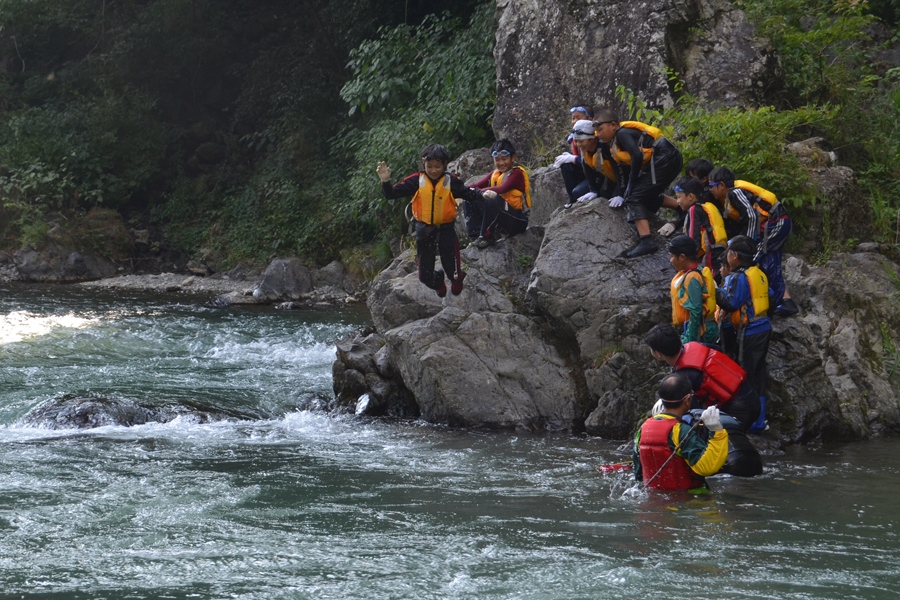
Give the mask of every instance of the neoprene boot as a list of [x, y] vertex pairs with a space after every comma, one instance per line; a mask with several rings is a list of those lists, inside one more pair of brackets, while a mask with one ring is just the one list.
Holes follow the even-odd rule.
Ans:
[[656, 252], [658, 250], [658, 246], [651, 236], [647, 235], [640, 238], [640, 243], [633, 249], [626, 253], [626, 257], [633, 258]]
[[774, 314], [776, 316], [783, 317], [787, 317], [795, 315], [799, 313], [799, 308], [791, 298], [787, 298], [783, 300], [781, 305], [775, 309]]
[[474, 242], [474, 246], [478, 249], [484, 249], [490, 246], [494, 245], [495, 241], [494, 241], [493, 237], [480, 237]]
[[462, 292], [463, 288], [463, 282], [466, 276], [466, 272], [461, 270], [458, 272], [460, 273], [458, 281], [451, 281], [451, 291], [454, 296], [458, 295]]
[[758, 433], [768, 429], [768, 424], [766, 414], [766, 399], [764, 396], [760, 396], [760, 411], [758, 419], [750, 427], [748, 432], [754, 433]]
[[436, 290], [437, 295], [442, 298], [446, 297], [447, 291], [444, 272], [438, 269], [434, 273], [434, 281], [440, 281], [440, 286]]

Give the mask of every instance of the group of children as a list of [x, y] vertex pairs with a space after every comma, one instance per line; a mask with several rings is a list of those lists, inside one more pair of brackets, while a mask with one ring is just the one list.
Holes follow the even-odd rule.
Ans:
[[[784, 244], [791, 230], [790, 216], [774, 194], [754, 184], [738, 179], [730, 169], [699, 158], [686, 165], [686, 176], [677, 179], [684, 165], [680, 151], [659, 129], [636, 121], [620, 121], [614, 110], [572, 106], [571, 151], [558, 156], [553, 164], [561, 170], [570, 201], [566, 207], [603, 196], [612, 208], [625, 207], [628, 223], [633, 223], [641, 239], [625, 256], [633, 258], [658, 251], [648, 221], [662, 206], [676, 210], [677, 219], [660, 227], [658, 234], [668, 237], [681, 230], [669, 243], [670, 260], [677, 273], [671, 282], [672, 322], [680, 330], [682, 343], [697, 341], [718, 345], [746, 371], [748, 380], [764, 402], [767, 352], [771, 331], [769, 315], [787, 316], [799, 312], [786, 290], [781, 268]], [[469, 188], [446, 170], [450, 158], [444, 146], [433, 144], [421, 152], [424, 169], [391, 186], [391, 171], [383, 161], [377, 168], [384, 196], [389, 199], [412, 196], [411, 207], [416, 230], [418, 278], [441, 297], [447, 294], [446, 278], [454, 295], [462, 293], [465, 274], [461, 267], [459, 242], [454, 225], [459, 204], [463, 204], [467, 233], [479, 250], [492, 245], [498, 231], [514, 236], [526, 230], [530, 205], [530, 183], [526, 171], [516, 164], [516, 150], [508, 140], [500, 140], [490, 148], [495, 169]], [[444, 270], [433, 267], [438, 253]], [[674, 181], [674, 197], [665, 194]]]

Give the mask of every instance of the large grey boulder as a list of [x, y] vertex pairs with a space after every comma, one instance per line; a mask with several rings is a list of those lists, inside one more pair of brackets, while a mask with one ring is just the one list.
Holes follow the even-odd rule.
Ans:
[[258, 288], [253, 293], [254, 297], [261, 301], [288, 300], [298, 300], [302, 295], [310, 293], [313, 289], [312, 277], [309, 270], [299, 259], [293, 258], [273, 260], [267, 268]]
[[675, 97], [668, 69], [681, 74], [687, 92], [717, 104], [738, 105], [756, 102], [777, 78], [777, 60], [764, 41], [756, 41], [744, 14], [726, 0], [650, 0], [626, 2], [595, 2], [588, 0], [549, 0], [545, 2], [498, 0], [498, 28], [495, 49], [497, 68], [497, 99], [493, 125], [497, 138], [508, 137], [528, 155], [536, 151], [534, 140], [547, 144], [563, 138], [569, 127], [567, 108], [575, 103], [620, 107], [614, 92], [619, 84], [634, 91], [644, 101], [655, 107], [671, 105]]
[[532, 228], [522, 234], [502, 240], [484, 251], [470, 247], [461, 252], [466, 275], [464, 292], [457, 297], [450, 293], [442, 299], [418, 281], [415, 257], [412, 249], [399, 256], [371, 284], [367, 301], [378, 333], [351, 337], [338, 343], [338, 358], [334, 364], [335, 391], [340, 403], [360, 414], [420, 415], [427, 420], [465, 426], [545, 428], [577, 428], [584, 414], [583, 395], [577, 394], [569, 366], [539, 322], [528, 316], [524, 298], [534, 260], [540, 251], [543, 228]]
[[571, 428], [582, 414], [575, 400], [574, 386], [566, 364], [554, 347], [543, 341], [539, 326], [526, 316], [514, 314], [469, 312], [450, 306], [431, 319], [416, 321], [386, 332], [386, 339], [397, 355], [397, 365], [406, 385], [414, 394], [424, 419], [463, 426]]
[[20, 280], [31, 282], [67, 282], [89, 281], [114, 276], [117, 272], [117, 267], [111, 262], [94, 254], [72, 251], [54, 242], [46, 243], [39, 251], [29, 247], [19, 249], [13, 256], [13, 264]]

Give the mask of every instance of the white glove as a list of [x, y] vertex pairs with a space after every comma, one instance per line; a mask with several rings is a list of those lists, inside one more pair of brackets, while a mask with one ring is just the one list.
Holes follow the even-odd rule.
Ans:
[[577, 157], [573, 154], [567, 152], [558, 156], [557, 156], [553, 164], [554, 168], [560, 168], [563, 164], [576, 162]]
[[659, 234], [666, 237], [670, 236], [675, 230], [675, 226], [671, 223], [667, 223], [661, 227], [658, 231]]
[[664, 404], [662, 399], [658, 399], [654, 405], [651, 410], [651, 417], [659, 414], [663, 412], [664, 408]]
[[495, 191], [491, 190], [487, 190], [483, 192], [482, 193], [483, 197], [487, 199], [492, 199], [496, 198], [498, 194]]
[[588, 192], [588, 193], [582, 196], [577, 199], [577, 202], [583, 202], [592, 200], [598, 197], [596, 193], [592, 192]]
[[624, 202], [624, 198], [620, 196], [616, 196], [609, 200], [609, 206], [612, 208], [617, 208], [622, 206]]
[[715, 406], [710, 406], [704, 410], [700, 417], [700, 419], [709, 430], [714, 432], [721, 431], [723, 428], [720, 418], [720, 410]]
[[391, 177], [391, 171], [384, 161], [381, 161], [377, 166], [376, 171], [379, 177], [382, 182], [389, 182]]

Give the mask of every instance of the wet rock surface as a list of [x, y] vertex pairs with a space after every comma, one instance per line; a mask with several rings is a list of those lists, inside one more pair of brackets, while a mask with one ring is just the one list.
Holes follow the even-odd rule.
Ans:
[[66, 395], [40, 404], [22, 417], [21, 422], [29, 426], [55, 430], [78, 429], [89, 429], [106, 426], [135, 426], [154, 422], [163, 423], [171, 421], [179, 417], [187, 417], [202, 423], [232, 419], [246, 420], [263, 418], [263, 415], [236, 411], [207, 406], [182, 404], [165, 406], [156, 406], [123, 398], [115, 398], [96, 395]]

